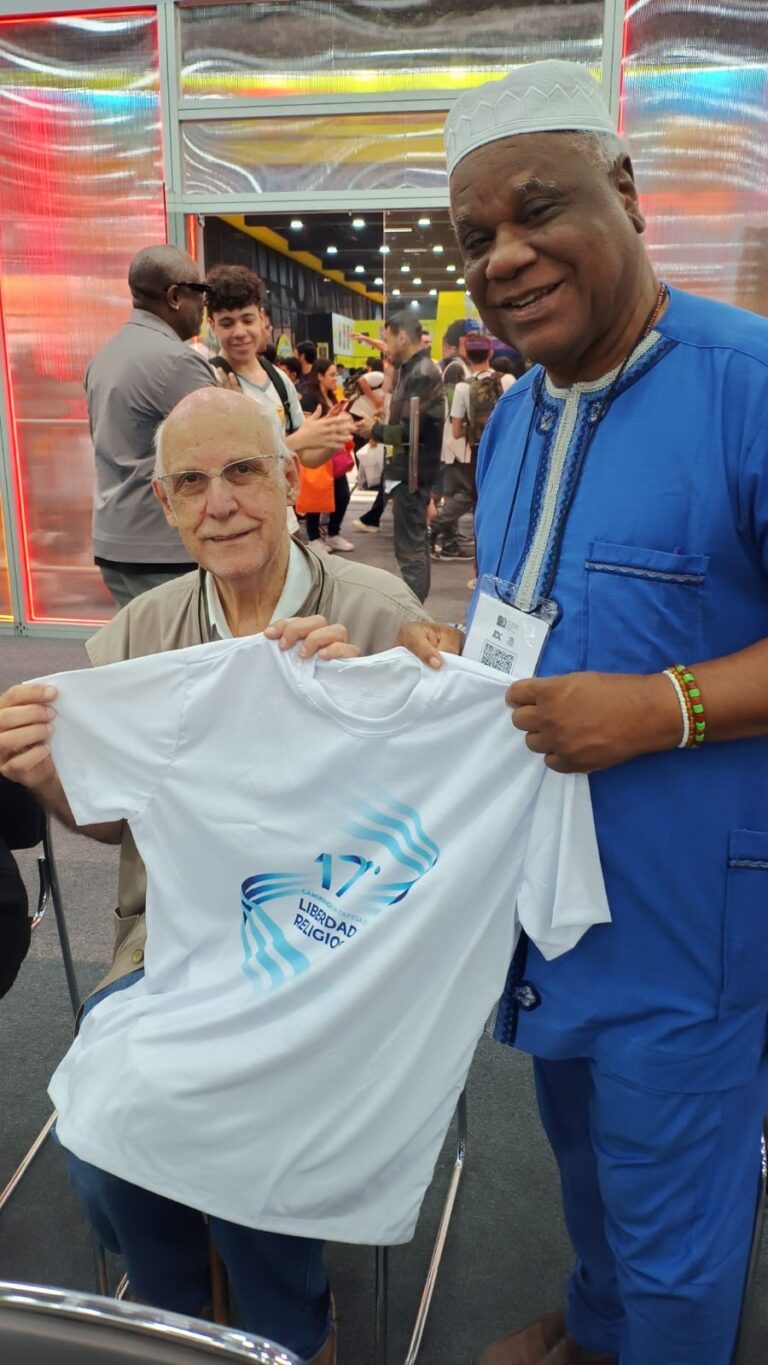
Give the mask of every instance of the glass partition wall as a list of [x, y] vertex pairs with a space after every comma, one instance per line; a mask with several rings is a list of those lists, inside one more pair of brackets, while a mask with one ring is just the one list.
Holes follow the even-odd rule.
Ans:
[[[726, 18], [686, 0], [497, 0], [478, 12], [459, 0], [244, 0], [240, 3], [152, 0], [133, 6], [113, 0], [82, 0], [76, 13], [53, 0], [6, 0], [0, 25], [0, 313], [4, 402], [0, 417], [0, 481], [6, 536], [0, 531], [0, 622], [13, 616], [18, 630], [91, 628], [113, 611], [91, 557], [90, 532], [93, 463], [82, 390], [86, 361], [128, 315], [126, 267], [137, 248], [166, 239], [194, 249], [203, 260], [246, 259], [267, 279], [277, 340], [286, 348], [313, 315], [350, 320], [374, 337], [387, 307], [401, 304], [418, 311], [437, 354], [446, 323], [471, 311], [449, 225], [441, 126], [457, 92], [524, 61], [552, 55], [580, 60], [600, 78], [629, 138], [650, 221], [648, 240], [655, 264], [667, 280], [768, 312], [765, 147], [758, 130], [767, 92], [768, 10], [750, 3], [731, 5]], [[303, 242], [290, 222], [307, 224]]]

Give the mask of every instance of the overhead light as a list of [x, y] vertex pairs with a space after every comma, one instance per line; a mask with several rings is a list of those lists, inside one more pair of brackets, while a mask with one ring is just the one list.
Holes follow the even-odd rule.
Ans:
[[380, 254], [389, 254], [390, 250], [390, 246], [384, 244], [379, 247]]
[[418, 226], [424, 228], [431, 226], [431, 219], [428, 217], [423, 217], [418, 219]]
[[444, 245], [438, 243], [433, 246], [432, 251], [436, 254], [442, 254], [444, 251]]
[[365, 219], [360, 217], [352, 218], [352, 227], [356, 229], [363, 229], [366, 225]]
[[460, 285], [464, 285], [465, 284], [465, 280], [463, 276], [461, 276], [456, 278], [456, 283]]
[[456, 268], [455, 264], [448, 264], [446, 267], [447, 272], [452, 273], [456, 272]]
[[429, 295], [432, 296], [436, 296], [438, 291], [434, 288], [429, 289]]
[[422, 285], [422, 281], [421, 277], [414, 277], [412, 282], [414, 286]]
[[393, 296], [400, 296], [401, 292], [399, 288], [394, 288], [391, 292]]
[[330, 255], [334, 255], [338, 254], [338, 248], [334, 245], [329, 245], [326, 249], [326, 254]]
[[361, 264], [355, 265], [354, 272], [356, 274], [365, 274], [365, 267]]
[[413, 300], [411, 301], [410, 306], [415, 309], [419, 309], [420, 305], [418, 301], [419, 300]]
[[395, 226], [387, 225], [386, 231], [390, 234], [398, 233], [403, 234], [403, 233], [410, 234], [414, 230], [410, 227], [404, 226]]
[[403, 264], [400, 269], [402, 273], [406, 274], [410, 273], [411, 267], [407, 264]]
[[301, 230], [304, 226], [303, 221], [297, 218], [290, 221], [290, 228], [293, 230]]
[[384, 282], [382, 277], [376, 277], [374, 283], [378, 286], [382, 286]]

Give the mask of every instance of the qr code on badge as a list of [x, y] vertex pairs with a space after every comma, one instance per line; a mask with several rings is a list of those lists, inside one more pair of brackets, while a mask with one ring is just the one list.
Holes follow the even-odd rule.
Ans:
[[482, 648], [480, 662], [483, 664], [502, 672], [509, 673], [513, 671], [516, 661], [516, 655], [485, 642]]

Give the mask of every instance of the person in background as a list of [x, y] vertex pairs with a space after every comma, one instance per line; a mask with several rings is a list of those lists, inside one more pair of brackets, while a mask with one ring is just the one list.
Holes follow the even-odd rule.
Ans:
[[[397, 367], [397, 379], [386, 424], [367, 416], [357, 419], [357, 432], [392, 447], [392, 457], [386, 462], [384, 485], [390, 484], [393, 504], [395, 554], [404, 579], [422, 603], [429, 593], [431, 564], [427, 533], [427, 509], [439, 466], [444, 418], [443, 376], [421, 346], [421, 325], [410, 311], [403, 310], [388, 318], [385, 329], [389, 357]], [[410, 405], [412, 399], [418, 399], [419, 417], [418, 449], [415, 453], [416, 488], [409, 488], [410, 444]]]
[[[329, 552], [351, 552], [355, 545], [341, 535], [341, 526], [350, 501], [348, 473], [354, 466], [354, 461], [346, 443], [330, 455], [333, 476], [334, 510], [329, 516], [326, 539], [321, 538], [320, 513], [306, 512], [305, 523], [308, 539], [315, 549], [323, 549]], [[314, 385], [307, 383], [301, 397], [301, 403], [306, 411], [315, 411], [319, 406], [326, 415], [334, 412], [338, 408], [337, 398], [338, 372], [335, 363], [326, 357], [315, 362], [313, 374]]]
[[33, 794], [4, 776], [0, 776], [0, 997], [4, 996], [12, 986], [29, 949], [31, 928], [27, 892], [14, 856], [13, 850], [34, 847], [43, 837], [45, 822], [44, 812]]
[[224, 368], [246, 396], [267, 404], [276, 416], [290, 450], [297, 454], [304, 466], [315, 467], [321, 464], [352, 435], [352, 420], [340, 410], [328, 412], [317, 403], [306, 418], [294, 385], [262, 353], [266, 325], [261, 279], [247, 268], [238, 266], [218, 266], [209, 271], [207, 277], [209, 322], [212, 333], [220, 347]]
[[481, 330], [478, 322], [472, 319], [459, 319], [449, 325], [443, 337], [442, 346], [442, 357], [439, 363], [441, 370], [445, 371], [446, 367], [454, 360], [460, 361], [463, 370], [462, 377], [467, 377], [469, 370], [466, 354], [466, 336], [472, 332]]
[[[442, 502], [430, 525], [430, 536], [433, 559], [474, 560], [475, 551], [474, 540], [468, 541], [458, 536], [461, 516], [472, 513], [476, 501], [475, 476], [477, 452], [483, 429], [502, 391], [501, 378], [489, 365], [493, 342], [485, 333], [471, 333], [464, 338], [470, 371], [469, 377], [455, 384], [450, 406], [451, 444], [444, 442], [442, 458], [445, 471]], [[453, 362], [446, 369], [443, 376], [452, 368]]]
[[293, 355], [277, 359], [277, 368], [281, 370], [288, 376], [295, 387], [298, 388], [300, 379], [302, 374], [301, 365], [297, 357]]
[[500, 375], [501, 385], [502, 392], [506, 392], [516, 381], [519, 376], [516, 372], [517, 368], [512, 360], [506, 356], [497, 356], [490, 359], [490, 368]]
[[148, 589], [189, 571], [190, 561], [178, 534], [167, 525], [152, 490], [153, 438], [158, 425], [187, 393], [216, 384], [215, 374], [205, 359], [186, 344], [200, 331], [207, 288], [193, 259], [175, 246], [160, 245], [142, 249], [131, 260], [127, 279], [134, 310], [125, 325], [95, 355], [86, 369], [85, 390], [95, 457], [96, 483], [93, 516], [93, 556], [111, 595], [120, 607]]
[[313, 342], [307, 340], [297, 343], [296, 354], [301, 366], [301, 376], [298, 386], [300, 393], [307, 384], [312, 382], [313, 371], [317, 358], [317, 348]]

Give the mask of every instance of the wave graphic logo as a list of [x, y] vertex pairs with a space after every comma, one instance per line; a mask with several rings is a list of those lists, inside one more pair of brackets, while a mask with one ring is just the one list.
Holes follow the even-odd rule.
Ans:
[[[345, 951], [368, 919], [376, 919], [382, 911], [403, 901], [412, 889], [438, 862], [441, 848], [425, 833], [418, 811], [388, 795], [376, 796], [374, 800], [360, 799], [352, 802], [332, 844], [342, 846], [317, 855], [303, 872], [273, 872], [254, 875], [245, 880], [241, 886], [243, 971], [259, 990], [278, 988], [307, 971], [314, 960], [292, 945], [280, 923], [264, 908], [272, 901], [292, 903], [289, 923], [294, 936], [311, 941], [313, 955], [321, 943], [324, 951]], [[351, 842], [341, 845], [339, 830]], [[350, 852], [351, 843], [363, 852]]]
[[263, 908], [266, 903], [299, 893], [304, 883], [298, 874], [290, 873], [268, 873], [253, 876], [242, 883], [241, 894], [242, 917], [241, 938], [243, 950], [243, 971], [258, 986], [279, 986], [288, 979], [299, 975], [310, 967], [309, 959], [289, 943], [281, 927]]
[[440, 848], [425, 832], [418, 811], [388, 795], [377, 798], [377, 806], [364, 801], [355, 805], [353, 816], [342, 826], [345, 833], [383, 851], [382, 862], [388, 862], [391, 857], [404, 871], [402, 879], [366, 888], [363, 899], [368, 912], [377, 915], [385, 908], [402, 901], [414, 885], [436, 865], [440, 856]]

